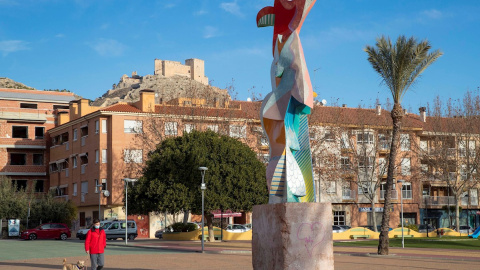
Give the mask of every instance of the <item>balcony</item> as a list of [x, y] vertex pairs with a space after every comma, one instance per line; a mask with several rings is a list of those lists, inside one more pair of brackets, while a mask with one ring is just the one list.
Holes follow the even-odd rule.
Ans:
[[411, 199], [413, 198], [413, 194], [412, 190], [402, 190], [402, 195], [403, 199]]
[[428, 205], [426, 206], [436, 206], [451, 205], [455, 205], [455, 197], [453, 196], [425, 196], [424, 194], [423, 198], [424, 202]]
[[62, 195], [60, 196], [56, 196], [54, 197], [55, 199], [68, 201], [69, 199], [69, 195]]
[[82, 164], [81, 167], [81, 174], [85, 174], [86, 170], [86, 168], [88, 164]]
[[81, 195], [81, 202], [85, 202], [85, 195], [87, 194], [82, 192]]
[[[398, 194], [396, 190], [391, 190], [391, 199], [396, 200], [398, 199]], [[380, 190], [380, 200], [384, 200], [385, 198], [386, 191], [384, 190]]]

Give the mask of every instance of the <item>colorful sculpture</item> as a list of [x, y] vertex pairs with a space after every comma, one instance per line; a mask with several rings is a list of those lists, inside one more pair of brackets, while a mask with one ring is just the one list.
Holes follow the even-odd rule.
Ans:
[[274, 26], [273, 41], [273, 59], [271, 70], [272, 92], [267, 95], [262, 103], [261, 116], [262, 126], [268, 138], [270, 146], [270, 159], [267, 169], [267, 182], [269, 189], [269, 203], [302, 202], [315, 202], [315, 191], [312, 167], [307, 116], [311, 111], [315, 94], [312, 89], [311, 83], [304, 56], [299, 36], [300, 29], [306, 17], [316, 0], [274, 0], [274, 6], [261, 9], [257, 16], [257, 27]]

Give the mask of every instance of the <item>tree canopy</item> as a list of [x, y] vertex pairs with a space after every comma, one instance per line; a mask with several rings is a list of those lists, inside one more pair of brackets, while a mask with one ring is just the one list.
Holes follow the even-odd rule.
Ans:
[[268, 202], [268, 194], [265, 177], [265, 166], [256, 158], [256, 153], [247, 146], [235, 139], [209, 131], [203, 132], [193, 131], [181, 137], [168, 138], [161, 142], [154, 151], [150, 153], [142, 176], [128, 192], [129, 209], [132, 213], [145, 214], [152, 212], [168, 212], [174, 214], [187, 210], [197, 214], [201, 214], [201, 193], [200, 186], [202, 181], [199, 167], [207, 167], [208, 169], [205, 174], [206, 189], [205, 194], [205, 212], [221, 209], [229, 209], [235, 211], [250, 211], [254, 205]]

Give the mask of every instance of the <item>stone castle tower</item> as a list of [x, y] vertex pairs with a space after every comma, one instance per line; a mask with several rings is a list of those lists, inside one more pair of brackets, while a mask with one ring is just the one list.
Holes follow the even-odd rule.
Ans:
[[155, 64], [154, 75], [162, 75], [166, 77], [171, 77], [177, 75], [188, 77], [193, 80], [203, 83], [204, 85], [208, 85], [208, 79], [205, 75], [204, 61], [200, 59], [195, 59], [194, 58], [185, 60], [185, 66], [179, 62], [165, 60], [155, 59]]

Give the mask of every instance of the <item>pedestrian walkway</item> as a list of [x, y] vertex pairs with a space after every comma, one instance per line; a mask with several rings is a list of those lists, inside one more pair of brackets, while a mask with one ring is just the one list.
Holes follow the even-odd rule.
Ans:
[[[252, 269], [251, 260], [251, 244], [247, 241], [240, 241], [205, 243], [206, 254], [201, 254], [201, 241], [166, 241], [150, 239], [130, 241], [128, 247], [124, 247], [124, 241], [109, 241], [106, 252], [106, 269], [130, 269], [143, 270], [166, 269], [197, 269], [204, 270], [220, 269], [235, 270]], [[393, 269], [467, 269], [477, 269], [480, 262], [480, 251], [409, 248], [390, 248], [390, 256], [376, 256], [376, 247], [334, 247], [335, 265], [335, 270], [352, 269], [358, 270]], [[0, 269], [18, 270], [43, 269], [61, 269], [63, 254], [58, 252], [49, 258], [20, 259], [0, 261]], [[67, 262], [75, 262], [79, 260], [84, 260], [88, 257], [84, 254], [67, 256]], [[25, 241], [20, 243], [28, 245], [46, 243], [46, 241]], [[78, 241], [76, 245], [80, 248], [82, 243]], [[57, 244], [66, 243], [62, 241], [56, 241]], [[70, 245], [74, 244], [74, 240]]]

